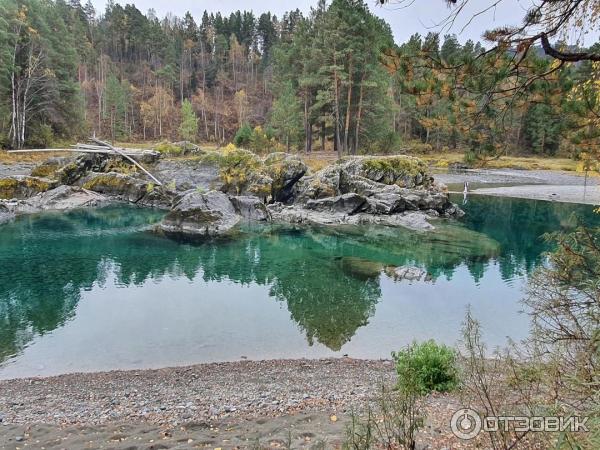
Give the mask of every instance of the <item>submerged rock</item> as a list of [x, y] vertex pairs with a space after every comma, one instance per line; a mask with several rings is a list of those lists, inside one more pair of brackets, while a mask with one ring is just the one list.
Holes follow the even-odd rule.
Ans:
[[344, 272], [361, 280], [366, 280], [378, 277], [383, 270], [383, 266], [381, 263], [357, 257], [343, 257], [339, 259], [341, 268]]
[[237, 225], [241, 218], [226, 194], [216, 191], [210, 191], [206, 194], [195, 191], [186, 194], [175, 204], [172, 210], [168, 213], [160, 224], [160, 228], [165, 234], [180, 237], [198, 238], [222, 236], [228, 233]]

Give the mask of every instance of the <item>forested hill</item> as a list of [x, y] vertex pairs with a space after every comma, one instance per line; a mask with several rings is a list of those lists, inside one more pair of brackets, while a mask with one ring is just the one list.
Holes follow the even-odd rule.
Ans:
[[[597, 137], [592, 125], [590, 101], [597, 102], [586, 89], [598, 72], [590, 62], [553, 69], [552, 61], [531, 50], [521, 75], [526, 83], [507, 76], [506, 66], [515, 53], [510, 48], [501, 54], [487, 54], [478, 42], [459, 43], [455, 36], [415, 35], [406, 43], [394, 43], [390, 27], [370, 12], [363, 0], [319, 1], [307, 16], [296, 10], [277, 18], [268, 11], [259, 15], [242, 10], [225, 17], [215, 14], [157, 17], [152, 10], [144, 14], [134, 6], [109, 2], [105, 11], [95, 11], [90, 2], [83, 6], [78, 0], [2, 0], [0, 14], [0, 147], [44, 147], [91, 134], [120, 141], [188, 139], [221, 143], [234, 140], [244, 146], [257, 139], [262, 145], [308, 151], [322, 148], [343, 153], [392, 152], [409, 145], [428, 151], [460, 148], [475, 156], [503, 152], [569, 154], [585, 151]], [[503, 86], [506, 93], [490, 101], [490, 86]]]

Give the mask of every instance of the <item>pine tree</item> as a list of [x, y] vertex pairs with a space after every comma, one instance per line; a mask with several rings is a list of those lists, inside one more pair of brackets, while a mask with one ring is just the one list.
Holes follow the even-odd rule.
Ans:
[[179, 134], [182, 139], [186, 141], [193, 142], [195, 141], [198, 134], [198, 119], [189, 100], [184, 100], [181, 107], [181, 123], [179, 127]]
[[297, 143], [302, 130], [302, 112], [300, 103], [293, 88], [292, 82], [288, 82], [284, 86], [282, 91], [278, 98], [274, 101], [271, 113], [270, 123], [280, 141], [285, 143], [287, 151], [290, 152], [291, 145]]

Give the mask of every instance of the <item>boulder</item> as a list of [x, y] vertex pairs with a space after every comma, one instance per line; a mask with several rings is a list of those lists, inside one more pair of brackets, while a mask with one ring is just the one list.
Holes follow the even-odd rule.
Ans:
[[237, 213], [232, 203], [226, 194], [216, 191], [205, 193], [194, 191], [183, 195], [161, 222], [160, 229], [168, 235], [193, 239], [198, 239], [222, 236], [228, 233], [237, 225], [241, 218]]
[[310, 200], [306, 203], [305, 208], [316, 211], [328, 211], [346, 214], [355, 214], [363, 210], [367, 204], [367, 199], [359, 194], [352, 193], [342, 195], [314, 200]]
[[13, 176], [13, 177], [0, 178], [0, 199], [25, 199], [41, 192], [44, 192], [54, 187], [54, 183], [46, 179], [27, 176]]
[[258, 197], [252, 196], [231, 196], [230, 200], [234, 207], [237, 214], [241, 215], [244, 219], [256, 221], [268, 221], [272, 218], [266, 206]]

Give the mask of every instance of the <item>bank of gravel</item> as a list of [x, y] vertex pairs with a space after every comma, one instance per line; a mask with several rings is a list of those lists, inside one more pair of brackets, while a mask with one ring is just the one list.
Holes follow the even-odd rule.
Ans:
[[[113, 449], [224, 448], [340, 448], [353, 413], [363, 411], [367, 403], [375, 398], [382, 383], [392, 387], [396, 379], [393, 362], [386, 360], [339, 359], [251, 361], [206, 364], [177, 368], [64, 375], [55, 377], [22, 379], [0, 381], [0, 449], [109, 448]], [[419, 448], [466, 448], [451, 432], [449, 425], [451, 414], [462, 406], [457, 396], [435, 394], [427, 397], [421, 407], [428, 420], [419, 434]]]
[[0, 382], [0, 412], [4, 423], [97, 424], [119, 421], [139, 420], [160, 424], [174, 424], [189, 420], [202, 420], [213, 417], [248, 417], [271, 416], [302, 411], [344, 411], [361, 403], [374, 393], [380, 382], [393, 383], [395, 375], [392, 361], [372, 361], [343, 358], [341, 359], [250, 361], [204, 364], [186, 367], [148, 370], [120, 371], [64, 375], [55, 377], [6, 380]]

